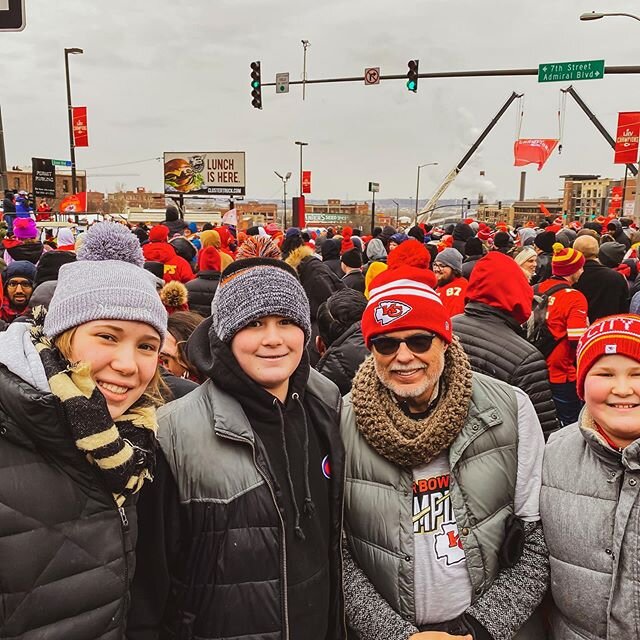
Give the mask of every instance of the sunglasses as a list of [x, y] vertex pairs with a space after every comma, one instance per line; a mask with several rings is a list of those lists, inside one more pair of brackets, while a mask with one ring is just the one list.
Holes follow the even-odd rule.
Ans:
[[371, 343], [378, 353], [382, 355], [391, 355], [396, 353], [402, 343], [405, 343], [410, 351], [415, 354], [421, 354], [427, 352], [431, 348], [433, 341], [436, 336], [432, 334], [416, 334], [403, 339], [400, 339], [387, 336], [380, 336], [372, 339]]

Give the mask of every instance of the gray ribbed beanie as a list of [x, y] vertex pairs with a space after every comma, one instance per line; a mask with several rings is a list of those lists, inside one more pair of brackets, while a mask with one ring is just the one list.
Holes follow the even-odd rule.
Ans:
[[167, 313], [148, 274], [142, 267], [144, 260], [138, 239], [121, 224], [104, 222], [93, 225], [85, 234], [85, 241], [78, 253], [78, 261], [60, 267], [57, 286], [45, 318], [44, 331], [48, 337], [54, 338], [67, 330], [91, 321], [103, 319], [137, 321], [145, 323], [157, 330], [163, 340], [166, 334], [167, 322]]
[[212, 302], [212, 328], [221, 341], [229, 343], [236, 333], [253, 321], [270, 315], [288, 318], [304, 331], [306, 343], [311, 337], [310, 307], [307, 296], [293, 269], [288, 265], [280, 260], [264, 258], [241, 259], [228, 267], [224, 271]]

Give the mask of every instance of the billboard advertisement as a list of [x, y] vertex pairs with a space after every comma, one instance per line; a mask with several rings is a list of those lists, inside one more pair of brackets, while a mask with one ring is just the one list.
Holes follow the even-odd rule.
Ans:
[[232, 196], [245, 195], [245, 152], [164, 152], [164, 193], [174, 195], [178, 194], [191, 195]]
[[52, 198], [56, 198], [55, 171], [55, 167], [51, 159], [37, 158], [32, 158], [32, 177], [33, 193], [35, 197]]

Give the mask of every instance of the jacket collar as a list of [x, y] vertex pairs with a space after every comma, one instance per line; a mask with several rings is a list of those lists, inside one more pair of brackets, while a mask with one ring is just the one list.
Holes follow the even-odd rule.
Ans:
[[468, 302], [465, 306], [464, 315], [481, 318], [495, 318], [503, 322], [511, 329], [515, 331], [518, 335], [522, 335], [522, 331], [521, 327], [514, 318], [505, 311], [483, 303], [475, 302]]

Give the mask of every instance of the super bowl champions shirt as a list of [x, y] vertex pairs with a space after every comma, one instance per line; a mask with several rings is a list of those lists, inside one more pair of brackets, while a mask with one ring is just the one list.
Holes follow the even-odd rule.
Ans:
[[[447, 450], [429, 463], [413, 468], [414, 582], [416, 621], [417, 625], [433, 624], [451, 620], [459, 616], [472, 604], [472, 587], [465, 556], [449, 494], [450, 470]], [[514, 513], [525, 521], [539, 521], [539, 499], [544, 441], [541, 428], [533, 406], [524, 392], [514, 388], [518, 402], [518, 459], [514, 506]]]

